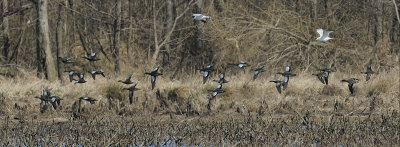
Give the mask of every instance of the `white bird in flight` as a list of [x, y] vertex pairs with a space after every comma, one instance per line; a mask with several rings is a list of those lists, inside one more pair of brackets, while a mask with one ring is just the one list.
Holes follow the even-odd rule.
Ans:
[[324, 30], [320, 28], [321, 29], [317, 29], [318, 34], [320, 35], [316, 40], [324, 42], [329, 40], [332, 39], [334, 38], [330, 38], [329, 35], [329, 34], [333, 32], [334, 31], [324, 31]]
[[206, 16], [202, 14], [193, 14], [192, 17], [194, 20], [201, 21], [205, 23], [206, 23], [207, 20], [210, 19], [210, 16]]

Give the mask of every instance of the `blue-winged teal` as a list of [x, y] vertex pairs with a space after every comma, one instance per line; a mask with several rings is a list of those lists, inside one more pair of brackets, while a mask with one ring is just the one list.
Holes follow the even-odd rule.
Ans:
[[366, 81], [368, 81], [371, 77], [371, 75], [375, 73], [372, 69], [372, 65], [370, 63], [369, 65], [368, 63], [366, 72], [362, 72], [360, 73], [366, 74]]
[[43, 88], [42, 93], [40, 97], [39, 96], [35, 96], [35, 98], [37, 98], [41, 100], [41, 105], [45, 105], [41, 107], [41, 112], [44, 112], [47, 108], [47, 104], [50, 102], [55, 110], [56, 108], [57, 110], [57, 105], [60, 105], [60, 101], [62, 100], [60, 97], [56, 96], [51, 96], [51, 94], [49, 90], [44, 89]]
[[214, 70], [212, 65], [208, 65], [204, 68], [200, 69], [197, 69], [203, 72], [203, 84], [205, 84], [212, 71], [216, 71]]
[[284, 78], [282, 85], [283, 86], [283, 90], [285, 90], [287, 88], [290, 77], [295, 76], [297, 75], [295, 74], [290, 72], [284, 71], [286, 72], [279, 72], [275, 74], [281, 74]]
[[255, 80], [261, 72], [265, 72], [265, 70], [263, 70], [264, 66], [262, 65], [261, 65], [257, 67], [258, 68], [254, 70], [255, 72], [254, 73], [253, 80]]
[[351, 93], [352, 94], [354, 94], [354, 90], [353, 86], [354, 84], [359, 82], [359, 79], [353, 78], [351, 78], [346, 80], [344, 79], [340, 81], [345, 82], [349, 83], [348, 84], [349, 90]]
[[226, 80], [224, 74], [225, 73], [220, 73], [219, 78], [219, 80], [214, 80], [212, 81], [216, 82], [220, 84], [226, 83], [230, 82]]
[[123, 90], [129, 90], [129, 99], [131, 105], [133, 103], [133, 99], [134, 91], [140, 90], [141, 89], [137, 88], [136, 87], [137, 84], [133, 84], [131, 87], [127, 88], [123, 88]]
[[95, 104], [95, 103], [97, 100], [93, 98], [87, 96], [85, 97], [80, 97], [79, 100], [84, 100], [90, 102], [90, 104]]
[[41, 100], [41, 101], [40, 105], [45, 104], [46, 104], [50, 101], [50, 97], [37, 96], [33, 97]]
[[132, 80], [131, 82], [131, 76], [133, 75], [128, 75], [125, 80], [119, 80], [117, 81], [128, 85], [129, 84], [133, 84]]
[[158, 73], [158, 69], [160, 68], [156, 67], [155, 67], [152, 72], [145, 72], [144, 74], [150, 75], [151, 77], [152, 91], [154, 89], [156, 80], [156, 77], [162, 75], [162, 73]]
[[322, 72], [324, 76], [323, 75], [324, 82], [327, 86], [328, 84], [328, 82], [329, 76], [331, 72], [335, 72], [335, 70], [330, 68], [323, 68], [325, 69], [320, 69], [318, 70]]
[[206, 23], [207, 20], [210, 19], [210, 16], [206, 16], [202, 14], [194, 14], [193, 13], [192, 18], [197, 21], [201, 21], [205, 23]]
[[217, 85], [216, 89], [211, 90], [207, 90], [211, 92], [212, 92], [211, 97], [211, 99], [215, 98], [219, 93], [223, 93], [224, 91], [222, 88], [222, 84], [218, 84], [220, 85]]
[[87, 60], [92, 62], [93, 61], [97, 61], [101, 59], [96, 58], [96, 55], [98, 54], [94, 53], [90, 53], [92, 54], [89, 56], [85, 56], [81, 58], [87, 59]]
[[74, 81], [76, 80], [72, 77], [75, 75], [79, 76], [79, 73], [75, 72], [77, 71], [70, 70], [68, 71], [64, 71], [67, 72], [68, 72], [70, 82]]
[[71, 57], [64, 57], [66, 58], [59, 57], [59, 59], [62, 63], [66, 64], [70, 63], [74, 63], [72, 61], [73, 58]]
[[100, 75], [99, 74], [103, 76], [104, 77], [105, 77], [104, 72], [100, 70], [92, 70], [87, 72], [90, 73], [93, 79], [95, 80], [96, 75]]
[[320, 79], [318, 80], [321, 81], [321, 83], [325, 84], [325, 79], [324, 81], [325, 74], [322, 72], [315, 74], [311, 74], [318, 77], [316, 78]]
[[236, 66], [240, 68], [242, 68], [250, 66], [249, 64], [244, 61], [240, 61], [239, 63], [228, 63], [228, 65], [231, 65]]
[[50, 102], [55, 110], [56, 108], [57, 110], [57, 105], [60, 105], [62, 99], [60, 97], [56, 96], [51, 96], [50, 101]]
[[277, 80], [274, 80], [269, 82], [274, 82], [278, 92], [279, 93], [281, 94], [281, 90], [282, 84], [285, 82]]
[[51, 93], [47, 90], [43, 89], [41, 95], [39, 96], [35, 96], [35, 98], [37, 98], [41, 100], [41, 103], [45, 102], [45, 103], [49, 102], [51, 98], [49, 97], [51, 97]]
[[78, 83], [82, 83], [80, 84], [85, 83], [88, 82], [84, 80], [84, 74], [83, 73], [79, 73], [78, 75], [79, 79], [77, 80], [75, 80], [75, 84]]

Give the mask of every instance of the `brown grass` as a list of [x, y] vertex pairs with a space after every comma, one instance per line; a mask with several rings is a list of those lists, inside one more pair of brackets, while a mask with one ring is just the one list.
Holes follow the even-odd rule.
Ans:
[[[235, 75], [227, 74], [226, 78], [231, 82], [223, 85], [225, 92], [217, 96], [210, 106], [211, 110], [207, 110], [210, 94], [207, 90], [215, 88], [216, 84], [210, 80], [218, 77], [216, 73], [206, 84], [202, 84], [201, 74], [195, 73], [182, 77], [177, 80], [170, 80], [166, 74], [157, 79], [156, 89], [151, 90], [150, 78], [138, 73], [134, 74], [133, 79], [141, 90], [135, 92], [135, 102], [131, 106], [128, 102], [128, 92], [120, 90], [128, 86], [118, 83], [115, 79], [124, 79], [124, 76], [106, 78], [100, 77], [96, 80], [88, 79], [86, 84], [77, 84], [61, 81], [52, 83], [32, 76], [27, 72], [22, 76], [11, 78], [0, 77], [0, 92], [5, 97], [0, 100], [2, 108], [0, 112], [3, 117], [16, 127], [22, 122], [21, 126], [34, 125], [23, 132], [30, 134], [34, 128], [44, 129], [40, 124], [44, 123], [52, 128], [47, 133], [59, 136], [59, 140], [70, 143], [74, 137], [73, 132], [64, 132], [71, 136], [53, 134], [63, 128], [67, 130], [90, 129], [86, 131], [98, 133], [99, 129], [88, 125], [107, 125], [103, 138], [110, 134], [125, 138], [118, 141], [111, 137], [109, 142], [92, 142], [84, 141], [84, 136], [89, 135], [84, 133], [79, 137], [82, 144], [130, 144], [129, 138], [135, 137], [124, 131], [123, 126], [134, 125], [136, 136], [142, 133], [137, 131], [145, 124], [155, 120], [139, 120], [145, 117], [167, 120], [153, 123], [158, 130], [145, 127], [147, 131], [154, 131], [146, 136], [151, 137], [155, 131], [172, 135], [177, 144], [180, 136], [186, 143], [194, 145], [202, 142], [216, 144], [225, 144], [221, 141], [211, 137], [196, 139], [187, 134], [183, 138], [182, 134], [159, 130], [166, 129], [172, 130], [163, 123], [178, 125], [188, 121], [186, 125], [194, 135], [197, 133], [216, 136], [212, 133], [200, 132], [197, 126], [207, 128], [223, 123], [220, 129], [238, 129], [243, 123], [254, 125], [253, 132], [247, 132], [248, 137], [258, 134], [255, 132], [275, 132], [284, 136], [278, 144], [285, 144], [292, 141], [299, 143], [301, 139], [311, 140], [316, 138], [323, 144], [348, 144], [354, 145], [354, 138], [368, 138], [363, 140], [362, 145], [373, 145], [367, 140], [372, 138], [379, 142], [373, 143], [380, 145], [391, 145], [383, 139], [387, 136], [369, 134], [365, 136], [366, 132], [374, 131], [379, 133], [377, 124], [388, 123], [388, 119], [399, 112], [400, 101], [399, 96], [399, 67], [397, 66], [388, 71], [382, 71], [378, 74], [373, 75], [370, 81], [366, 82], [363, 74], [351, 74], [340, 72], [335, 72], [331, 75], [329, 85], [322, 85], [311, 73], [294, 71], [299, 74], [292, 78], [288, 88], [281, 95], [276, 91], [274, 83], [268, 81], [282, 78], [281, 76], [266, 72], [260, 75], [259, 79], [252, 81], [251, 72], [239, 72]], [[57, 95], [63, 98], [62, 105], [58, 110], [49, 109], [43, 113], [39, 112], [39, 100], [32, 97], [39, 95], [42, 88], [50, 88], [53, 95]], [[315, 124], [322, 128], [317, 128], [319, 135], [312, 133], [313, 128], [307, 131], [297, 130], [304, 133], [302, 138], [293, 134], [297, 131], [289, 131], [289, 129], [277, 130], [273, 125], [284, 125], [295, 130], [302, 124], [311, 127]], [[77, 103], [80, 96], [89, 96], [99, 100], [94, 106], [86, 102], [82, 102], [82, 112], [73, 116], [73, 103]], [[351, 130], [345, 125], [363, 125], [373, 123], [374, 129], [358, 129], [356, 133], [348, 134], [341, 132], [341, 126], [345, 126], [345, 131]], [[355, 84], [356, 94], [351, 96], [346, 84], [339, 81], [351, 77], [362, 79], [359, 83]], [[240, 140], [244, 143], [258, 144], [245, 139], [241, 140], [234, 135], [224, 140]], [[140, 142], [146, 144], [156, 144], [155, 140], [142, 140], [137, 137], [134, 142]], [[346, 134], [346, 136], [337, 136], [329, 139], [317, 138], [322, 134], [326, 137], [336, 134]], [[398, 127], [398, 117], [390, 119], [391, 127]], [[115, 125], [116, 121], [123, 121], [128, 124], [117, 126]], [[257, 141], [265, 143], [274, 141], [265, 138]], [[398, 137], [393, 137], [388, 140], [399, 142]], [[8, 127], [15, 136], [21, 133], [12, 130]], [[85, 125], [73, 125], [90, 121]], [[225, 117], [238, 118], [233, 121]], [[251, 118], [251, 122], [245, 122], [247, 118]], [[238, 134], [231, 132], [226, 135]], [[260, 136], [271, 135], [272, 134], [268, 133]], [[372, 122], [376, 118], [379, 122]], [[262, 129], [261, 125], [268, 125]], [[20, 108], [15, 108], [16, 103]], [[223, 140], [222, 135], [218, 138]]]

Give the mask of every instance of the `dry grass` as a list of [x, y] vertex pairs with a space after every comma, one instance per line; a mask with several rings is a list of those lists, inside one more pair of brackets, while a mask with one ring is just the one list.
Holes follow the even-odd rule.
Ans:
[[[223, 86], [225, 93], [218, 95], [215, 105], [221, 111], [245, 106], [249, 111], [254, 112], [259, 108], [260, 102], [264, 101], [270, 110], [281, 105], [289, 104], [301, 109], [311, 106], [321, 107], [320, 103], [326, 101], [333, 104], [333, 99], [345, 102], [349, 107], [361, 105], [372, 96], [377, 96], [383, 98], [382, 109], [399, 109], [399, 105], [397, 101], [399, 82], [399, 75], [398, 77], [399, 68], [395, 66], [392, 70], [374, 75], [372, 79], [366, 82], [362, 74], [344, 74], [340, 72], [336, 72], [331, 75], [329, 85], [323, 85], [313, 76], [309, 73], [299, 73], [298, 76], [292, 78], [288, 88], [282, 94], [278, 94], [273, 84], [267, 81], [281, 78], [280, 76], [267, 73], [263, 74], [255, 81], [251, 81], [251, 73], [244, 72], [231, 76], [228, 73], [227, 78], [230, 82]], [[122, 87], [129, 87], [115, 81], [115, 79], [123, 79], [124, 76], [108, 78], [99, 77], [96, 81], [89, 78], [87, 83], [83, 84], [75, 84], [67, 82], [57, 82], [51, 83], [45, 80], [27, 75], [14, 78], [1, 78], [1, 83], [0, 92], [5, 96], [6, 110], [7, 114], [14, 113], [13, 107], [15, 103], [28, 109], [32, 109], [32, 113], [37, 113], [39, 102], [40, 101], [32, 97], [39, 95], [41, 88], [50, 88], [53, 95], [58, 95], [64, 99], [62, 102], [64, 108], [70, 108], [73, 102], [82, 96], [88, 96], [93, 97], [99, 100], [98, 106], [107, 105], [109, 96], [113, 101], [119, 101], [129, 108], [127, 91], [122, 91]], [[205, 109], [199, 109], [207, 104], [210, 93], [206, 90], [214, 88], [217, 84], [210, 80], [218, 76], [216, 75], [205, 84], [201, 84], [201, 74], [188, 75], [177, 80], [171, 80], [166, 76], [162, 76], [158, 78], [155, 90], [150, 89], [149, 77], [137, 73], [132, 79], [136, 82], [141, 90], [135, 92], [135, 98], [139, 101], [132, 106], [138, 108], [143, 107], [143, 102], [147, 103], [147, 111], [151, 112], [157, 105], [158, 101], [156, 94], [157, 89], [160, 89], [161, 98], [172, 105], [184, 108], [189, 104], [198, 109], [199, 113], [205, 113]], [[356, 94], [350, 97], [347, 85], [339, 80], [347, 78], [353, 77], [361, 79], [360, 83], [355, 84]], [[170, 111], [177, 113], [175, 109]], [[349, 100], [352, 104], [348, 104]]]
[[[174, 143], [197, 145], [201, 143], [218, 144], [229, 144], [221, 140], [229, 141], [231, 146], [235, 140], [245, 144], [276, 143], [281, 145], [295, 143], [303, 145], [300, 140], [311, 142], [316, 138], [320, 144], [327, 144], [370, 145], [391, 145], [384, 140], [386, 136], [370, 134], [362, 136], [367, 132], [372, 131], [378, 132], [379, 125], [388, 123], [390, 117], [399, 113], [399, 66], [375, 75], [367, 83], [362, 74], [352, 74], [340, 72], [335, 72], [331, 75], [329, 85], [322, 85], [312, 73], [295, 71], [298, 75], [292, 78], [288, 88], [281, 95], [276, 91], [274, 83], [268, 81], [283, 78], [268, 71], [260, 75], [255, 82], [248, 71], [225, 76], [230, 82], [222, 86], [225, 92], [221, 94], [213, 101], [209, 111], [208, 107], [210, 94], [207, 90], [215, 88], [217, 84], [210, 81], [218, 76], [216, 72], [206, 84], [202, 84], [201, 73], [195, 73], [183, 76], [176, 80], [171, 80], [166, 74], [157, 79], [156, 89], [151, 90], [150, 78], [136, 72], [132, 78], [141, 90], [135, 92], [135, 101], [131, 106], [128, 102], [128, 92], [120, 90], [128, 86], [118, 83], [115, 79], [124, 79], [125, 76], [92, 79], [88, 78], [86, 84], [76, 84], [58, 81], [53, 83], [34, 77], [28, 72], [14, 78], [0, 77], [0, 92], [5, 97], [1, 99], [2, 110], [1, 114], [9, 124], [8, 130], [13, 132], [11, 136], [21, 133], [9, 129], [17, 127], [26, 127], [25, 133], [33, 135], [33, 128], [42, 129], [44, 133], [52, 134], [59, 137], [57, 141], [67, 142], [71, 145], [75, 136], [73, 132], [64, 132], [70, 136], [53, 133], [65, 130], [79, 130], [78, 128], [94, 133], [105, 132], [102, 137], [113, 136], [106, 142], [84, 141], [88, 134], [83, 133], [78, 137], [82, 144], [114, 145], [131, 144], [135, 143], [154, 144], [161, 143], [154, 140], [145, 140], [134, 136], [143, 135], [140, 130], [145, 124], [155, 120], [142, 119], [146, 117], [165, 120], [151, 124], [159, 129], [144, 128], [151, 133], [146, 136], [150, 138], [157, 133], [168, 133]], [[196, 140], [193, 135], [217, 136], [215, 131], [208, 132], [199, 131], [198, 127], [209, 129], [221, 123], [228, 124], [221, 126], [220, 131], [240, 129], [242, 123], [248, 123], [253, 126], [254, 132], [248, 132], [243, 136], [253, 137], [259, 132], [274, 132], [282, 135], [280, 141], [259, 138], [256, 143], [246, 139], [238, 139], [235, 132], [226, 132], [227, 137], [218, 136], [219, 140], [208, 137]], [[39, 100], [32, 97], [39, 95], [42, 88], [50, 88], [53, 95], [57, 95], [63, 98], [62, 105], [59, 109], [55, 110], [51, 108], [43, 113], [39, 111]], [[94, 105], [82, 102], [82, 112], [77, 115], [72, 115], [74, 111], [73, 106], [81, 96], [89, 96], [100, 100]], [[362, 79], [359, 83], [355, 84], [356, 94], [351, 96], [346, 84], [339, 81], [351, 77]], [[192, 135], [168, 132], [174, 130], [164, 123], [187, 127]], [[375, 128], [363, 129], [357, 129], [356, 133], [339, 132], [341, 129], [350, 130], [350, 126], [361, 126], [371, 124]], [[296, 130], [303, 124], [312, 129], [313, 125], [320, 127], [314, 129], [297, 131], [304, 132], [303, 136], [295, 136], [296, 131], [290, 131], [288, 128]], [[398, 127], [398, 116], [390, 119], [390, 127]], [[124, 126], [129, 128], [133, 124], [136, 132], [124, 132]], [[89, 125], [103, 125], [108, 126], [103, 130]], [[115, 121], [122, 121], [128, 124], [118, 126], [114, 125]], [[348, 134], [346, 136], [327, 137], [333, 134]], [[274, 125], [280, 125], [287, 129], [277, 130]], [[47, 131], [43, 130], [43, 123], [51, 128]], [[399, 138], [391, 137], [392, 142], [399, 142]], [[261, 135], [261, 138], [272, 135], [268, 133]], [[362, 143], [357, 143], [356, 138], [361, 139]], [[393, 129], [386, 133], [396, 133]], [[233, 121], [226, 118], [238, 118]], [[251, 118], [251, 122], [246, 122], [247, 118]], [[320, 138], [316, 136], [324, 136], [329, 138]], [[134, 137], [134, 141], [126, 141]], [[374, 143], [367, 141], [376, 139]], [[20, 107], [15, 109], [15, 103]], [[317, 130], [317, 135], [311, 130]], [[266, 125], [264, 129], [259, 126]], [[2, 122], [3, 127], [7, 124]], [[9, 121], [13, 119], [19, 121]]]

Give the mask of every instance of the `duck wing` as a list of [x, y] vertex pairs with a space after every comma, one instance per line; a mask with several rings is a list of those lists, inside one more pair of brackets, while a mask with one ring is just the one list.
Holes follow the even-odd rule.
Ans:
[[134, 92], [135, 91], [131, 90], [129, 92], [129, 101], [131, 105], [133, 102], [133, 96]]
[[317, 75], [317, 76], [319, 80], [320, 82], [321, 80], [321, 83], [325, 84], [325, 81], [323, 76], [319, 75]]
[[348, 86], [351, 93], [352, 95], [354, 92], [353, 83], [349, 83]]
[[278, 82], [276, 84], [277, 91], [281, 94], [281, 84], [282, 83]]
[[154, 89], [156, 80], [156, 76], [151, 76], [151, 77], [152, 91]]
[[253, 79], [254, 80], [258, 77], [258, 73], [259, 75], [260, 71], [256, 70], [254, 74]]
[[210, 73], [208, 72], [210, 71], [204, 71], [203, 76], [203, 84], [205, 84], [208, 78]]
[[370, 79], [371, 75], [371, 73], [367, 73], [366, 76], [366, 81], [368, 81]]
[[328, 84], [328, 76], [324, 76], [323, 79], [324, 77], [324, 81], [327, 86]]
[[57, 105], [56, 102], [51, 102], [52, 105], [55, 110], [57, 109]]

